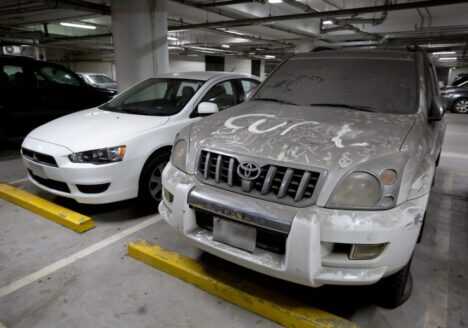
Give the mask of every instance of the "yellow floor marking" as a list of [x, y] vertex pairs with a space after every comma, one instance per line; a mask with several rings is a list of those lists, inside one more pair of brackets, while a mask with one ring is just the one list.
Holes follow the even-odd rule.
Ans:
[[51, 202], [25, 191], [7, 184], [0, 184], [0, 198], [22, 207], [50, 220], [66, 227], [76, 232], [82, 233], [95, 227], [93, 220], [89, 217], [55, 204]]
[[296, 300], [246, 281], [241, 284], [233, 276], [226, 272], [222, 273], [214, 273], [197, 261], [170, 251], [165, 250], [158, 246], [149, 244], [143, 240], [128, 244], [128, 255], [134, 258], [186, 282], [192, 284], [209, 293], [280, 324], [286, 327], [297, 328], [302, 327], [331, 328], [338, 327], [342, 328], [357, 327], [354, 323], [324, 311], [302, 304]]

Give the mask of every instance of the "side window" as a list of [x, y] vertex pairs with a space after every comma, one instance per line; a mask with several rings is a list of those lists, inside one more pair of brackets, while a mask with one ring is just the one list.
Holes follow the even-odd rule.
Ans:
[[25, 73], [23, 67], [15, 65], [3, 65], [0, 71], [0, 87], [7, 87], [22, 88], [26, 87], [27, 83]]
[[251, 91], [257, 87], [259, 83], [257, 81], [251, 80], [241, 80], [241, 84], [244, 92], [246, 95]]
[[206, 94], [200, 102], [212, 102], [217, 104], [220, 111], [228, 108], [237, 104], [238, 102], [238, 95], [236, 89], [231, 81], [226, 81], [218, 84], [212, 87]]
[[198, 89], [200, 85], [198, 82], [183, 81], [180, 85], [176, 95], [177, 98], [184, 97], [185, 97], [189, 99], [193, 96]]
[[244, 101], [249, 95], [250, 97], [250, 93], [254, 91], [255, 89], [259, 84], [260, 83], [254, 80], [244, 79], [242, 79], [241, 81], [240, 79], [241, 86], [244, 94], [241, 100], [242, 101]]
[[68, 71], [55, 66], [42, 66], [35, 72], [35, 76], [39, 87], [45, 85], [45, 81], [54, 83], [56, 84], [72, 86], [80, 86], [81, 84], [79, 79], [74, 75]]

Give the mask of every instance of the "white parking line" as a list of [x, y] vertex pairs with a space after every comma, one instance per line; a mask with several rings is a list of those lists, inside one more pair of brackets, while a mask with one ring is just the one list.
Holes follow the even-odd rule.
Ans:
[[455, 158], [468, 159], [468, 154], [461, 153], [449, 152], [442, 152], [442, 157], [448, 157]]
[[3, 297], [12, 293], [23, 287], [28, 285], [57, 271], [71, 264], [104, 248], [126, 237], [160, 221], [162, 219], [158, 216], [156, 217], [152, 217], [136, 225], [109, 237], [63, 259], [57, 261], [33, 273], [11, 283], [1, 288], [0, 289], [0, 297]]

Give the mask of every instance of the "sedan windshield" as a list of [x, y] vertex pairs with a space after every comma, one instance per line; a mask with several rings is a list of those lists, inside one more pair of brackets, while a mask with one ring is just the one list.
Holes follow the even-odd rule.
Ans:
[[182, 110], [187, 103], [194, 95], [203, 83], [203, 81], [171, 78], [161, 79], [157, 78], [153, 78], [144, 81], [131, 88], [107, 103], [98, 108], [104, 110], [142, 115], [165, 116], [173, 115]]
[[341, 109], [385, 113], [408, 114], [417, 112], [417, 75], [415, 62], [411, 60], [364, 57], [318, 57], [316, 58], [293, 58], [281, 65], [262, 86], [255, 96], [253, 100], [262, 100], [302, 106], [308, 106], [312, 109], [318, 106], [334, 109]]

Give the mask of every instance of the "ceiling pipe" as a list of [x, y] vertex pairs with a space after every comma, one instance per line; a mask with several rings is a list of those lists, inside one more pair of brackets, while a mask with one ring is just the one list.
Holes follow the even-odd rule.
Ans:
[[111, 15], [111, 10], [110, 6], [93, 2], [81, 0], [47, 0], [46, 2], [50, 4], [54, 9], [66, 9], [83, 11], [87, 12], [91, 12], [103, 15]]
[[314, 12], [318, 11], [316, 10], [305, 3], [295, 0], [283, 0], [283, 4], [284, 3], [290, 6], [301, 10], [307, 12], [311, 12], [316, 11]]
[[[312, 33], [295, 29], [285, 27], [281, 26], [266, 26], [269, 28], [283, 32], [296, 35], [307, 38], [311, 38], [313, 39], [317, 38], [317, 35]], [[251, 18], [244, 14], [228, 12], [219, 8], [208, 8], [203, 8], [203, 10], [221, 15], [225, 17], [230, 18], [234, 20]], [[190, 7], [197, 8], [197, 2], [190, 0], [170, 0], [172, 1]], [[169, 31], [171, 31], [171, 28], [175, 28], [170, 26]], [[178, 26], [184, 26], [183, 24]], [[175, 32], [178, 29], [174, 29]]]
[[197, 5], [198, 8], [208, 8], [213, 7], [226, 6], [239, 4], [248, 3], [258, 2], [263, 4], [264, 2], [265, 4], [265, 0], [228, 0], [224, 1], [219, 1], [206, 3], [202, 3]]
[[296, 20], [314, 18], [326, 18], [364, 14], [388, 11], [397, 11], [427, 7], [443, 6], [456, 4], [467, 3], [468, 0], [426, 0], [424, 1], [420, 1], [404, 3], [399, 3], [375, 6], [361, 7], [320, 12], [313, 12], [294, 14], [281, 15], [256, 18], [247, 18], [228, 21], [221, 21], [196, 24], [184, 25], [174, 28], [173, 26], [169, 31], [179, 31], [191, 29], [208, 28], [233, 27], [254, 25], [271, 23], [292, 20]]
[[111, 11], [110, 6], [95, 3], [82, 0], [44, 0], [46, 1], [35, 3], [33, 2], [31, 7], [31, 3], [18, 1], [18, 3], [13, 7], [0, 7], [0, 16], [4, 16], [13, 15], [24, 12], [31, 13], [47, 10], [60, 9], [65, 9], [82, 11], [95, 13], [103, 15], [110, 15]]
[[104, 33], [102, 34], [97, 34], [78, 36], [71, 36], [61, 37], [59, 36], [51, 37], [41, 40], [41, 43], [44, 44], [58, 42], [79, 41], [96, 39], [97, 38], [112, 37], [112, 33]]

